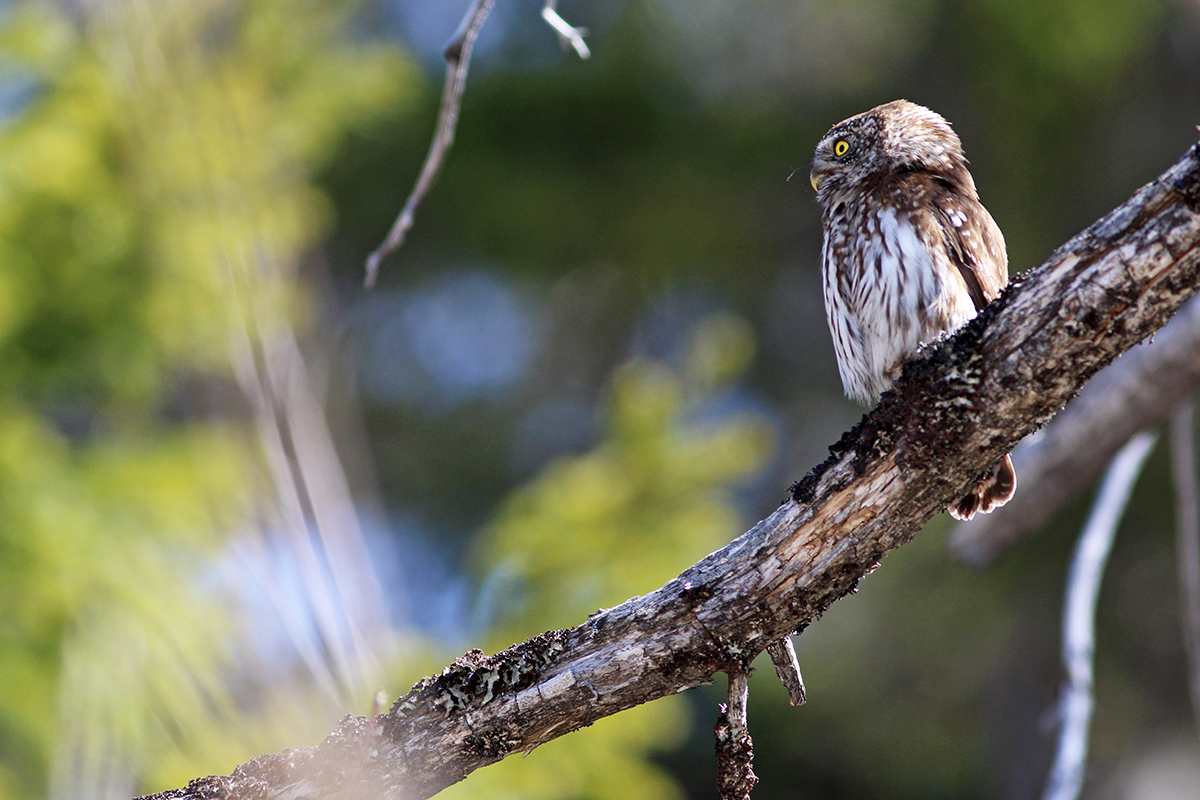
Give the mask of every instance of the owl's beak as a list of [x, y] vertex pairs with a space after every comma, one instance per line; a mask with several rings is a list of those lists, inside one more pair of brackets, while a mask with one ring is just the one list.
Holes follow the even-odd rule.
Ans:
[[810, 171], [810, 182], [814, 190], [818, 190], [821, 183], [832, 171], [827, 163], [819, 156], [815, 158]]

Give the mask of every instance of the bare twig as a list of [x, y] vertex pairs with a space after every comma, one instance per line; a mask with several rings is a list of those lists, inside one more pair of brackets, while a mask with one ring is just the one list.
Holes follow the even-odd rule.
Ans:
[[745, 669], [736, 669], [727, 673], [729, 681], [727, 704], [721, 704], [721, 713], [714, 727], [717, 762], [717, 780], [721, 800], [749, 800], [750, 792], [758, 780], [752, 769], [753, 747], [747, 724], [747, 711], [749, 680], [749, 672]]
[[407, 232], [413, 224], [416, 210], [432, 187], [448, 152], [453, 142], [474, 42], [495, 0], [474, 0], [444, 52], [447, 69], [440, 110], [434, 136], [417, 182], [383, 243], [367, 258], [365, 284], [369, 288], [374, 286], [381, 262], [401, 246]]
[[802, 706], [806, 701], [806, 692], [794, 647], [790, 635], [768, 645], [767, 650], [774, 666], [777, 676], [788, 692], [790, 705], [795, 706]]
[[590, 58], [590, 52], [583, 38], [589, 34], [586, 28], [572, 26], [563, 19], [556, 10], [557, 0], [547, 0], [542, 12], [542, 17], [556, 32], [564, 49], [568, 46], [572, 46], [582, 60]]
[[1172, 467], [1176, 497], [1181, 614], [1185, 651], [1194, 721], [1200, 727], [1200, 499], [1198, 495], [1195, 456], [1195, 440], [1193, 420], [1193, 400], [1189, 398], [1176, 406], [1170, 419]]
[[1042, 800], [1076, 800], [1082, 785], [1088, 747], [1088, 732], [1093, 709], [1093, 660], [1095, 637], [1095, 609], [1101, 581], [1117, 527], [1142, 466], [1157, 439], [1156, 435], [1144, 432], [1134, 436], [1115, 456], [1104, 479], [1091, 514], [1077, 544], [1069, 572], [1063, 622], [1063, 661], [1068, 677], [1058, 704], [1061, 725], [1057, 753]]

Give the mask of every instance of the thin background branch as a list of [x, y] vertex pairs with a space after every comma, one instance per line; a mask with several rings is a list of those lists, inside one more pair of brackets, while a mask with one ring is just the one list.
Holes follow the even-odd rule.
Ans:
[[556, 10], [557, 0], [546, 0], [542, 13], [542, 17], [555, 31], [558, 35], [563, 48], [569, 46], [573, 47], [581, 59], [587, 59], [591, 56], [584, 38], [588, 33], [586, 28], [572, 26], [563, 19]]
[[1113, 459], [1076, 547], [1068, 577], [1063, 622], [1063, 661], [1068, 677], [1058, 704], [1061, 721], [1058, 749], [1042, 800], [1076, 800], [1081, 789], [1087, 758], [1089, 727], [1094, 705], [1092, 694], [1096, 604], [1101, 582], [1116, 530], [1142, 466], [1157, 439], [1156, 435], [1143, 432], [1132, 437]]
[[383, 243], [367, 258], [365, 284], [369, 288], [374, 286], [380, 262], [400, 247], [408, 230], [412, 227], [416, 209], [431, 189], [454, 139], [464, 89], [474, 42], [495, 0], [474, 0], [444, 52], [447, 63], [447, 71], [436, 129], [427, 155], [416, 183]]
[[1170, 426], [1172, 467], [1176, 499], [1181, 618], [1189, 685], [1194, 721], [1200, 727], [1200, 499], [1198, 495], [1195, 456], [1194, 413], [1192, 397], [1177, 405], [1172, 413]]
[[[367, 257], [364, 284], [369, 289], [375, 285], [381, 263], [401, 246], [408, 231], [414, 223], [416, 211], [434, 185], [454, 139], [474, 43], [495, 0], [474, 0], [444, 52], [447, 68], [440, 109], [433, 139], [416, 183], [383, 243]], [[584, 40], [588, 30], [569, 25], [556, 11], [556, 0], [548, 0], [542, 12], [543, 19], [555, 30], [564, 46], [571, 44], [582, 59], [588, 58], [590, 53]]]

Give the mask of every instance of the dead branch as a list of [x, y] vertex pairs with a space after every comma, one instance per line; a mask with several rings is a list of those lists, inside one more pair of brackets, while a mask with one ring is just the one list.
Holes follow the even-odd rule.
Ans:
[[777, 676], [789, 694], [789, 701], [792, 706], [800, 706], [806, 703], [806, 691], [794, 647], [790, 635], [770, 644], [766, 648], [775, 669]]
[[473, 650], [433, 677], [421, 680], [384, 715], [347, 718], [316, 747], [257, 757], [226, 776], [203, 778], [155, 798], [427, 798], [479, 768], [563, 735], [625, 709], [712, 681], [715, 672], [741, 669], [770, 643], [809, 625], [835, 600], [851, 592], [884, 554], [902, 545], [1021, 439], [1049, 420], [1097, 370], [1163, 325], [1195, 292], [1200, 281], [1200, 145], [1130, 200], [1056, 251], [1046, 263], [1016, 280], [1006, 293], [953, 338], [939, 342], [908, 366], [893, 392], [836, 444], [827, 460], [793, 488], [791, 499], [749, 531], [648, 595], [596, 613], [574, 628], [545, 633], [490, 657]]
[[728, 674], [728, 702], [721, 705], [721, 713], [714, 727], [715, 747], [717, 762], [717, 783], [721, 800], [749, 800], [751, 791], [759, 780], [752, 769], [753, 755], [753, 743], [748, 731], [747, 712], [750, 673], [747, 668], [731, 670]]

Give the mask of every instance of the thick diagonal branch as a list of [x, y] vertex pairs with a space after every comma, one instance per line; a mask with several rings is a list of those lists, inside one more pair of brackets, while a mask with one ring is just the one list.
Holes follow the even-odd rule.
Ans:
[[512, 753], [523, 752], [624, 709], [710, 682], [717, 671], [740, 669], [768, 644], [805, 627], [867, 574], [884, 554], [910, 540], [922, 525], [975, 482], [984, 470], [1058, 411], [1098, 369], [1161, 326], [1195, 292], [1200, 276], [1200, 153], [1193, 147], [1178, 164], [1016, 282], [972, 324], [907, 367], [894, 392], [831, 449], [831, 457], [793, 488], [791, 499], [755, 527], [651, 594], [596, 613], [575, 628], [544, 634], [490, 657], [475, 650], [399, 699], [389, 713], [369, 719], [349, 717], [318, 747], [259, 757], [227, 776], [204, 778], [160, 797], [224, 797], [423, 798]]
[[1091, 486], [1118, 450], [1138, 431], [1157, 425], [1185, 398], [1200, 388], [1200, 296], [1189, 301], [1166, 326], [1101, 372], [1060, 415], [1036, 435], [1026, 439], [1011, 453], [1022, 487], [1010, 503], [998, 511], [955, 525], [950, 536], [950, 547], [964, 559], [981, 567], [1010, 545], [1041, 528], [1053, 513], [1074, 500], [1078, 493]]

